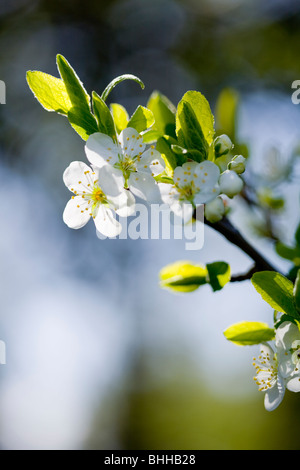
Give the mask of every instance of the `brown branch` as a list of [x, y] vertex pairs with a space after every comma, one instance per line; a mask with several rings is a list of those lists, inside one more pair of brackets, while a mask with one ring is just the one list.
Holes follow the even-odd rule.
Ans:
[[221, 221], [214, 223], [210, 223], [209, 221], [205, 220], [206, 225], [212, 228], [221, 234], [231, 243], [235, 245], [239, 248], [253, 260], [255, 264], [247, 273], [234, 276], [232, 275], [231, 282], [239, 282], [250, 279], [255, 272], [262, 271], [279, 271], [268, 261], [248, 242], [225, 216]]

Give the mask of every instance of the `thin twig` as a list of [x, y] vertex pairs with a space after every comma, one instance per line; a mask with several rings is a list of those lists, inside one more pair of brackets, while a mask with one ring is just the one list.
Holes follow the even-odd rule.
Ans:
[[241, 234], [226, 217], [220, 221], [215, 223], [211, 223], [205, 220], [206, 225], [212, 228], [221, 234], [231, 243], [238, 247], [254, 261], [254, 265], [247, 273], [238, 275], [232, 277], [231, 282], [239, 282], [245, 280], [251, 279], [252, 275], [256, 272], [261, 271], [276, 271], [278, 270], [258, 252]]

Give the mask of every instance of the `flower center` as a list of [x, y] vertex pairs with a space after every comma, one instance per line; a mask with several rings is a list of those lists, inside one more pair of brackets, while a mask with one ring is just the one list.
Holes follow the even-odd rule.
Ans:
[[118, 162], [114, 164], [114, 167], [122, 171], [124, 177], [125, 183], [125, 187], [129, 186], [128, 185], [128, 179], [131, 173], [135, 172], [137, 171], [136, 166], [135, 164], [136, 160], [140, 160], [140, 155], [138, 155], [134, 157], [130, 157], [127, 155], [123, 156], [119, 155], [119, 160]]
[[90, 199], [95, 203], [102, 202], [106, 201], [106, 197], [102, 190], [97, 186], [95, 186], [90, 196]]
[[265, 391], [272, 387], [276, 384], [277, 380], [277, 362], [275, 358], [271, 361], [269, 354], [262, 350], [260, 355], [257, 359], [253, 357], [253, 365], [256, 370], [256, 375], [254, 379], [259, 388], [259, 391]]
[[181, 200], [185, 200], [192, 201], [194, 197], [194, 195], [200, 191], [200, 188], [195, 186], [193, 179], [189, 184], [183, 186], [179, 186], [179, 185], [176, 181], [175, 186], [179, 194], [179, 199]]

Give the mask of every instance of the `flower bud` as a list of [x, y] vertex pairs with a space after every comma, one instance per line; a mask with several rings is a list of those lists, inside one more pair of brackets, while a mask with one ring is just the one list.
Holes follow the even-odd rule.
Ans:
[[217, 222], [222, 219], [225, 213], [225, 208], [223, 199], [219, 196], [218, 197], [206, 204], [205, 205], [205, 217], [209, 222], [213, 223]]
[[242, 174], [245, 170], [245, 165], [246, 159], [241, 155], [237, 155], [229, 162], [228, 166], [228, 170], [231, 170], [237, 173], [238, 174]]
[[230, 198], [231, 198], [238, 194], [242, 189], [244, 184], [242, 179], [235, 172], [230, 170], [226, 170], [225, 172], [221, 174], [219, 181], [220, 188], [220, 192], [226, 195]]
[[219, 136], [215, 139], [214, 144], [216, 156], [217, 158], [228, 153], [233, 147], [233, 145], [230, 138], [225, 134], [224, 134], [220, 136]]

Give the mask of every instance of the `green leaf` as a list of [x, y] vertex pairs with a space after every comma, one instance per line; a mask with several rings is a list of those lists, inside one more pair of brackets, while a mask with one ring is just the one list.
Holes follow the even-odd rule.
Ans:
[[169, 289], [176, 292], [191, 292], [196, 290], [200, 286], [207, 283], [207, 270], [205, 266], [193, 264], [187, 261], [178, 261], [163, 268], [160, 272], [160, 283], [161, 287]]
[[294, 304], [294, 300], [293, 291], [294, 287], [293, 283], [284, 276], [279, 273], [271, 271], [263, 271], [254, 274], [251, 280], [253, 285], [257, 291], [268, 304], [274, 309], [280, 312], [285, 313], [293, 317], [298, 318], [298, 314]]
[[83, 85], [76, 73], [69, 63], [62, 55], [58, 54], [57, 57], [57, 66], [62, 79], [63, 80], [68, 94], [73, 106], [77, 108], [82, 108], [86, 113], [90, 108], [90, 98], [83, 86]]
[[156, 148], [160, 153], [166, 164], [166, 171], [168, 175], [172, 176], [173, 174], [174, 169], [178, 166], [178, 160], [171, 148], [171, 146], [164, 137], [160, 137], [157, 141]]
[[156, 130], [150, 129], [143, 133], [143, 142], [147, 144], [154, 143], [158, 142], [157, 141], [161, 136], [160, 132]]
[[294, 286], [293, 294], [294, 296], [295, 305], [298, 311], [300, 312], [300, 270], [299, 268], [298, 272]]
[[75, 130], [82, 138], [82, 139], [86, 141], [90, 135], [98, 131], [98, 127], [97, 122], [93, 115], [89, 112], [85, 112], [82, 108], [74, 107], [68, 112], [68, 118], [71, 125]]
[[103, 133], [109, 136], [114, 139], [116, 139], [116, 132], [113, 118], [111, 113], [105, 102], [102, 99], [97, 93], [93, 91], [92, 96], [93, 110], [98, 124], [98, 128], [99, 132]]
[[169, 135], [176, 138], [175, 125], [175, 117], [176, 109], [175, 107], [168, 98], [157, 91], [154, 91], [151, 95], [149, 99], [147, 104], [147, 108], [151, 110], [154, 116], [155, 120], [155, 124], [154, 129], [158, 131], [161, 136], [165, 135]]
[[299, 224], [296, 230], [295, 235], [295, 240], [298, 247], [300, 247], [300, 224]]
[[280, 318], [278, 319], [274, 325], [275, 329], [278, 329], [279, 326], [286, 321], [291, 322], [295, 324], [299, 327], [299, 323], [295, 318], [285, 314], [282, 314]]
[[129, 74], [126, 74], [119, 76], [112, 80], [105, 89], [102, 94], [101, 97], [105, 102], [111, 92], [117, 85], [125, 80], [132, 80], [136, 82], [140, 85], [143, 90], [145, 87], [144, 83], [137, 77], [133, 75]]
[[135, 129], [139, 132], [142, 132], [151, 127], [154, 123], [154, 117], [152, 111], [151, 111], [145, 107], [139, 105], [131, 117], [128, 123], [127, 122], [127, 127], [131, 127]]
[[292, 261], [296, 264], [297, 259], [297, 257], [300, 262], [300, 248], [298, 247], [296, 248], [290, 247], [281, 242], [277, 242], [275, 246], [276, 251], [278, 255], [285, 259]]
[[129, 121], [129, 117], [127, 112], [125, 108], [121, 105], [116, 103], [111, 103], [110, 106], [111, 111], [116, 128], [118, 134], [127, 127], [128, 121]]
[[231, 275], [231, 270], [229, 265], [225, 262], [215, 262], [206, 265], [208, 272], [209, 278], [209, 282], [214, 292], [222, 289], [229, 281], [230, 283]]
[[67, 92], [64, 82], [60, 79], [39, 71], [28, 71], [26, 75], [28, 85], [38, 101], [47, 111], [56, 112], [63, 115], [67, 115], [72, 106], [72, 103]]
[[207, 159], [209, 154], [209, 148], [212, 146], [215, 132], [214, 125], [214, 118], [207, 100], [200, 92], [194, 91], [188, 91], [183, 97], [179, 103], [177, 108], [176, 119], [176, 133], [178, 137], [179, 145], [180, 145], [188, 149], [198, 150], [201, 154], [203, 159]]
[[259, 344], [263, 342], [271, 341], [274, 337], [274, 329], [269, 328], [268, 324], [261, 322], [246, 322], [235, 323], [224, 331], [224, 335], [226, 339], [238, 345], [243, 346]]
[[208, 158], [208, 145], [206, 141], [200, 125], [195, 114], [195, 113], [189, 103], [183, 101], [179, 103], [178, 108], [176, 122], [176, 132], [178, 137], [178, 141], [181, 146], [189, 150], [197, 150], [198, 154], [198, 159], [195, 161], [200, 162]]

